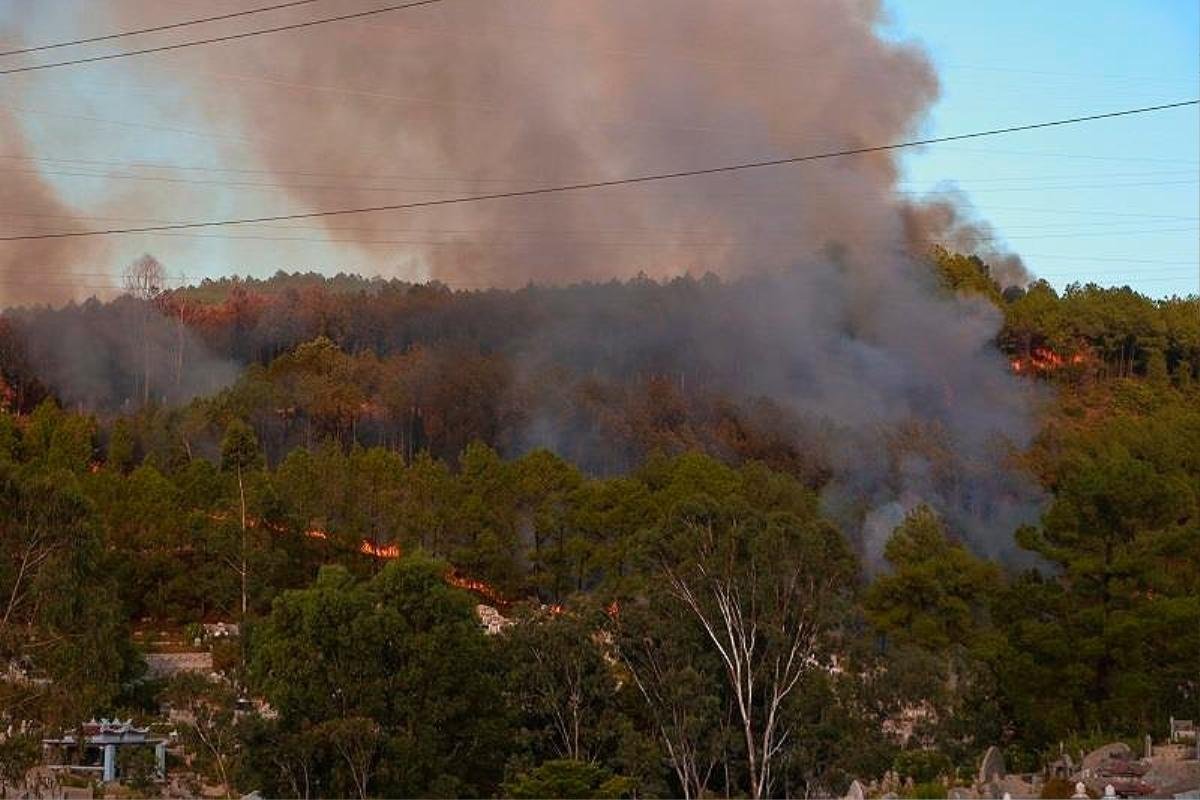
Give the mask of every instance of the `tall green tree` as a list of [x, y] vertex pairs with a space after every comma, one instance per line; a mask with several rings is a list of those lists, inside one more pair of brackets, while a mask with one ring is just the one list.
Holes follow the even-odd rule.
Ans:
[[866, 616], [878, 629], [903, 642], [912, 643], [933, 651], [970, 645], [976, 635], [987, 627], [989, 602], [1001, 585], [1001, 576], [996, 566], [980, 559], [949, 538], [943, 525], [929, 506], [918, 506], [905, 519], [886, 544], [884, 555], [892, 569], [872, 583], [864, 599]]
[[603, 614], [583, 604], [563, 613], [537, 613], [521, 619], [504, 631], [500, 642], [506, 666], [506, 682], [512, 702], [521, 714], [523, 727], [532, 732], [532, 747], [538, 760], [553, 758], [594, 763], [613, 750], [615, 735], [620, 727], [617, 693], [618, 675], [601, 633], [604, 620]]
[[78, 484], [77, 477], [62, 469], [45, 470], [39, 466], [0, 465], [0, 660], [10, 663], [24, 660], [33, 677], [47, 680], [43, 690], [27, 699], [41, 707], [41, 718], [50, 725], [75, 725], [84, 717], [113, 706], [125, 683], [135, 678], [140, 661], [136, 658], [89, 505]]
[[924, 711], [910, 738], [910, 748], [933, 747], [948, 762], [970, 764], [980, 751], [1004, 735], [995, 698], [994, 677], [987, 668], [999, 637], [992, 620], [992, 607], [1005, 584], [999, 567], [974, 555], [951, 538], [940, 518], [927, 506], [917, 506], [889, 538], [884, 554], [891, 570], [875, 578], [863, 597], [863, 615], [888, 642], [883, 666], [900, 705]]
[[[1062, 463], [1054, 500], [1039, 526], [1020, 531], [1021, 542], [1057, 566], [1061, 576], [1055, 585], [1042, 588], [1067, 646], [1050, 663], [1074, 688], [1075, 723], [1081, 728], [1119, 723], [1129, 733], [1154, 728], [1190, 695], [1183, 650], [1200, 647], [1197, 569], [1200, 565], [1197, 532], [1200, 528], [1200, 412], [1170, 405], [1144, 418], [1118, 416], [1102, 430], [1079, 435]], [[1017, 632], [1030, 624], [1013, 620]]]
[[[475, 616], [469, 595], [444, 583], [445, 565], [414, 555], [393, 562], [367, 582], [356, 581], [344, 568], [325, 568], [312, 588], [284, 593], [275, 602], [272, 613], [252, 635], [251, 682], [279, 712], [282, 725], [297, 730], [309, 730], [329, 747], [346, 731], [328, 724], [365, 719], [378, 726], [380, 765], [370, 765], [376, 792], [387, 795], [479, 794], [496, 783], [505, 755], [505, 712], [497, 679], [498, 661]], [[356, 794], [363, 784], [362, 753], [351, 755], [360, 783], [342, 788]]]

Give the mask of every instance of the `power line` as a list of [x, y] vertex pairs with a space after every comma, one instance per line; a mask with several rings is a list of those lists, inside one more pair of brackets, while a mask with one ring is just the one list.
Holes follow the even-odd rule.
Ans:
[[[430, 99], [414, 98], [405, 98], [382, 94], [375, 92], [359, 92], [349, 91], [348, 94], [354, 94], [398, 100], [418, 100], [422, 102], [446, 102], [444, 98], [439, 101], [435, 101]], [[712, 130], [719, 133], [719, 129], [715, 129], [702, 126], [675, 126], [655, 125], [647, 123], [638, 123], [647, 125], [649, 127], [656, 127], [675, 128], [683, 130], [692, 130], [701, 131]], [[508, 106], [500, 100], [481, 107], [492, 108], [498, 111], [507, 112]], [[663, 48], [659, 47], [646, 53], [647, 57], [653, 58], [657, 60], [664, 57]], [[564, 45], [574, 51], [578, 51], [582, 45], [577, 41], [572, 41]], [[304, 84], [280, 81], [267, 81], [278, 84], [298, 87], [305, 86]], [[235, 77], [240, 80], [262, 80], [261, 76], [229, 76]], [[324, 90], [343, 91], [347, 91], [333, 87], [321, 87], [307, 86], [307, 88]], [[766, 67], [773, 68], [771, 62], [763, 62]], [[603, 121], [594, 121], [598, 124], [602, 125], [607, 124]], [[457, 32], [452, 35], [458, 36], [467, 35]], [[460, 101], [453, 101], [454, 106], [460, 104]], [[27, 111], [24, 113], [43, 113], [41, 112]], [[209, 74], [216, 75], [220, 75], [223, 73], [214, 73], [210, 72]], [[386, 23], [382, 23], [387, 27], [394, 27]], [[1142, 102], [1151, 102], [1147, 99], [1143, 99]], [[420, 25], [414, 29], [420, 31]], [[398, 30], [400, 26], [395, 26]], [[0, 70], [0, 75], [4, 72]], [[129, 124], [124, 122], [120, 124]]]
[[[223, 72], [205, 71], [197, 73], [195, 69], [188, 67], [188, 73], [208, 75], [223, 81], [232, 80], [255, 82], [292, 89], [334, 93], [356, 99], [368, 99], [406, 104], [411, 103], [467, 108], [499, 114], [508, 114], [511, 108], [502, 100], [472, 100], [459, 97], [452, 99], [406, 95], [333, 86], [322, 86], [260, 76], [231, 75]], [[591, 116], [588, 124], [598, 127], [635, 128], [678, 131], [690, 133], [727, 134], [738, 132], [726, 127], [694, 124], [673, 124], [623, 120]], [[809, 133], [805, 131], [781, 131], [777, 134], [803, 141]], [[126, 120], [108, 120], [91, 116], [90, 121], [123, 125], [137, 125]], [[24, 108], [23, 113], [64, 116], [56, 113]], [[274, 93], [266, 96], [264, 100], [275, 100], [280, 96]], [[194, 135], [206, 136], [210, 134], [190, 132]], [[215, 138], [220, 138], [222, 134], [211, 134]], [[142, 90], [155, 91], [141, 86]], [[1140, 102], [1152, 102], [1146, 98]], [[163, 69], [173, 69], [168, 66]]]
[[[455, 234], [488, 234], [511, 233], [540, 235], [549, 233], [560, 234], [622, 234], [632, 232], [652, 232], [682, 234], [702, 232], [709, 233], [711, 229], [699, 227], [684, 228], [655, 225], [629, 225], [617, 227], [583, 228], [514, 228], [490, 226], [482, 227], [447, 227], [411, 226], [398, 228], [373, 226], [334, 226], [322, 224], [294, 224], [290, 225], [262, 225], [268, 231], [300, 231], [307, 230], [388, 233]], [[181, 221], [170, 218], [57, 214], [18, 211], [0, 208], [0, 218], [20, 218], [109, 223], [172, 224]], [[1200, 216], [1126, 214], [1099, 210], [1089, 212], [1081, 210], [1073, 213], [1117, 216], [1188, 222], [1200, 222]], [[1057, 228], [1064, 227], [1064, 223], [1054, 222], [1034, 225], [1004, 225], [1001, 234], [1016, 230]], [[1093, 222], [1076, 222], [1076, 226], [1092, 228], [1100, 226], [1128, 225], [1135, 224], [1136, 220], [1108, 220]], [[997, 207], [1001, 210], [1072, 213], [1063, 209], [1042, 209], [1019, 207]], [[794, 232], [793, 226], [778, 228], [756, 228], [757, 232]]]
[[1170, 264], [1196, 266], [1197, 262], [1193, 260], [1168, 260], [1148, 259], [1133, 257], [1096, 256], [1075, 254], [1045, 254], [1021, 252], [1021, 257], [1029, 259], [1039, 258], [1062, 260], [1108, 262], [1136, 264]]
[[945, 149], [953, 152], [1012, 155], [1061, 159], [1067, 158], [1082, 160], [1107, 161], [1132, 161], [1141, 162], [1186, 164], [1194, 167], [1200, 165], [1200, 161], [1192, 159], [1161, 158], [1148, 156], [1114, 155], [1103, 155], [1046, 151], [1010, 150], [1001, 150], [994, 148], [979, 149], [973, 148], [952, 147]]
[[103, 35], [27, 47], [0, 52], [0, 57], [15, 55], [111, 40], [131, 36], [174, 29], [211, 22], [236, 18], [319, 2], [319, 0], [293, 0], [273, 5], [155, 26]]
[[[405, 103], [411, 102], [459, 107], [473, 108], [507, 114], [510, 108], [503, 100], [483, 101], [459, 98], [453, 99], [422, 97], [356, 89], [348, 87], [324, 86], [259, 75], [244, 75], [208, 70], [197, 72], [195, 68], [188, 67], [188, 73], [194, 75], [205, 75], [225, 82], [231, 80], [262, 83], [292, 89], [331, 92], [358, 99], [372, 99]], [[724, 129], [701, 125], [671, 125], [648, 122], [625, 123], [629, 126], [685, 131], [722, 133]], [[593, 123], [600, 126], [614, 124], [612, 120], [592, 119]], [[659, 61], [665, 57], [661, 50], [647, 55]], [[570, 42], [569, 46], [574, 53], [581, 49], [579, 42]], [[805, 131], [787, 132], [789, 136], [805, 136]], [[407, 26], [403, 30], [422, 30], [418, 27]], [[770, 67], [777, 72], [778, 64]], [[271, 95], [266, 99], [275, 99], [276, 95]], [[173, 67], [165, 66], [168, 70]]]
[[[1131, 283], [1178, 283], [1191, 279], [1186, 277], [1160, 277], [1140, 278], [1136, 276], [1126, 276], [1129, 280], [1122, 284], [1110, 283], [1106, 284], [1108, 288], [1114, 288]], [[1080, 280], [1078, 277], [1070, 283], [1083, 283], [1081, 284], [1095, 283], [1098, 285], [1102, 285], [1095, 281], [1088, 281]], [[1058, 278], [1055, 282], [1066, 282], [1064, 278]], [[1189, 283], [1188, 290], [1192, 288]]]
[[[160, 235], [196, 238], [212, 238], [231, 241], [299, 241], [362, 246], [379, 245], [422, 245], [520, 247], [538, 244], [643, 247], [731, 247], [748, 242], [741, 238], [712, 238], [712, 232], [699, 229], [675, 229], [655, 227], [563, 230], [559, 229], [524, 229], [418, 228], [380, 229], [351, 226], [294, 225], [265, 228], [267, 232], [250, 232], [242, 234], [203, 233], [168, 231]], [[1006, 227], [1002, 233], [973, 232], [965, 237], [982, 243], [1002, 243], [1009, 240], [1135, 236], [1197, 231], [1198, 227], [1114, 228], [1112, 223], [1095, 223], [1085, 231], [1059, 225]], [[754, 231], [752, 246], [768, 243], [804, 242], [806, 237], [788, 228], [759, 228]], [[305, 230], [327, 232], [359, 232], [377, 234], [408, 234], [419, 238], [386, 239], [336, 238], [289, 235], [281, 235]], [[676, 238], [634, 239], [576, 238], [581, 234], [585, 236], [623, 236], [632, 233], [656, 233], [675, 234]], [[23, 226], [32, 233], [67, 232], [59, 224], [57, 232], [54, 228]], [[1068, 232], [1017, 234], [1011, 231], [1031, 229], [1036, 231], [1055, 230]], [[955, 242], [953, 238], [931, 237], [933, 242]], [[693, 234], [707, 234], [704, 238], [694, 238]], [[1095, 225], [1105, 226], [1105, 230], [1094, 230]]]
[[[203, 178], [93, 171], [67, 171], [62, 169], [14, 168], [0, 167], [0, 173], [25, 174], [88, 179], [203, 185], [260, 190], [291, 190], [392, 193], [405, 194], [439, 194], [436, 188], [408, 188], [398, 185], [387, 185], [288, 183], [236, 180], [225, 178]], [[357, 178], [375, 181], [397, 180], [439, 184], [466, 184], [471, 188], [484, 184], [527, 185], [527, 181], [515, 179], [387, 175], [368, 176], [362, 174]], [[954, 180], [973, 186], [977, 183], [1018, 182], [1032, 185], [1039, 189], [1081, 188], [1076, 184], [1044, 186], [1045, 182], [1061, 181], [1070, 178], [1085, 178], [1089, 176], [1038, 175], [983, 179], [978, 181], [968, 177], [959, 177]], [[1093, 174], [1091, 178], [1105, 180], [1147, 176], [1154, 177], [1162, 175], [1194, 175], [1192, 171], [1173, 170], [1138, 173]], [[1191, 176], [1186, 180], [1112, 183], [1113, 187], [1173, 185], [1194, 182], [1196, 178]], [[955, 194], [957, 189], [905, 190], [898, 189], [896, 194], [915, 194], [922, 195]], [[1007, 185], [997, 188], [972, 191], [1012, 191], [1013, 187]], [[901, 182], [900, 186], [917, 185], [911, 182]], [[73, 170], [88, 170], [87, 166], [78, 166]], [[209, 171], [220, 173], [220, 168]], [[1096, 184], [1088, 184], [1082, 188], [1087, 188]]]
[[244, 142], [280, 141], [276, 139], [268, 139], [214, 131], [209, 131], [130, 120], [123, 120], [64, 112], [52, 111], [3, 104], [0, 109], [19, 115], [32, 115], [84, 121], [116, 126], [173, 133], [212, 139], [225, 139]]
[[[1022, 192], [1072, 191], [1094, 189], [1131, 188], [1176, 185], [1194, 184], [1200, 181], [1200, 176], [1187, 179], [1169, 181], [1147, 182], [1130, 182], [1111, 184], [1062, 184], [1046, 186], [1006, 187], [984, 187], [970, 190], [971, 195]], [[910, 191], [906, 194], [921, 195], [928, 193], [916, 191]], [[927, 194], [945, 194], [947, 192], [931, 192]]]
[[[1113, 288], [1121, 285], [1151, 283], [1177, 283], [1190, 280], [1190, 275], [1167, 276], [1155, 275], [1145, 277], [1137, 273], [1122, 274], [1118, 273], [1109, 274], [1085, 275], [1062, 273], [1063, 274], [1039, 275], [1054, 283], [1094, 283], [1103, 287]], [[0, 286], [13, 286], [20, 287], [31, 286], [42, 289], [117, 291], [126, 289], [122, 284], [112, 283], [47, 282], [43, 280], [12, 280], [6, 277], [0, 276]], [[449, 286], [452, 291], [491, 290], [507, 291], [498, 287], [479, 284], [457, 284]], [[261, 281], [269, 280], [270, 276], [246, 276], [246, 278]], [[415, 285], [425, 285], [420, 281], [401, 281]], [[384, 280], [400, 280], [385, 278], [377, 275], [372, 277]], [[177, 287], [181, 290], [197, 287], [193, 286]]]
[[[480, 184], [485, 183], [519, 183], [516, 179], [439, 175], [357, 174], [252, 168], [221, 167], [209, 165], [174, 164], [165, 162], [133, 162], [129, 161], [43, 157], [0, 153], [0, 160], [15, 160], [84, 166], [75, 168], [101, 167], [116, 167], [130, 169], [193, 171], [220, 173], [296, 175], [300, 176], [382, 180], [408, 180], [428, 182]], [[989, 204], [989, 209], [1054, 215], [1058, 214], [1200, 221], [1196, 216], [1152, 214], [1104, 209], [1088, 209], [1056, 207], [998, 206]], [[0, 171], [41, 175], [46, 174], [70, 177], [93, 177], [111, 179], [142, 180], [154, 176], [125, 175], [109, 173], [75, 173], [40, 170], [1, 170]], [[167, 222], [172, 220], [139, 218], [66, 215], [39, 215], [0, 210], [0, 216], [51, 216], [64, 219], [139, 222]], [[922, 197], [941, 194], [956, 194], [956, 190], [934, 190], [925, 191], [898, 191], [897, 194], [914, 194]], [[312, 188], [302, 185], [271, 184], [283, 188]], [[1112, 188], [1121, 188], [1130, 184], [1113, 184]], [[1176, 182], [1169, 182], [1143, 185], [1169, 185]], [[1080, 188], [1076, 187], [1051, 187], [1056, 188]], [[974, 150], [985, 153], [990, 150]]]
[[[716, 174], [726, 174], [746, 170], [802, 163], [839, 157], [889, 151], [946, 142], [978, 138], [1155, 112], [1200, 104], [1200, 99], [1172, 103], [954, 135], [872, 146], [690, 170], [651, 174], [606, 180], [404, 203], [234, 219], [202, 221], [138, 227], [0, 237], [0, 241], [16, 241], [108, 235], [115, 235], [272, 222], [452, 205], [473, 202], [545, 195]], [[425, 2], [435, 2], [439, 0], [421, 0]]]
[[[419, 175], [408, 174], [323, 172], [319, 171], [229, 167], [156, 161], [136, 161], [109, 159], [89, 159], [23, 155], [0, 153], [0, 160], [66, 165], [73, 169], [91, 169], [112, 168], [128, 170], [144, 170], [261, 175], [290, 175], [321, 178], [340, 178], [356, 180], [398, 180], [440, 183], [497, 184], [516, 184], [521, 182], [514, 178], [474, 177], [429, 174]], [[997, 181], [1039, 181], [1081, 178], [1118, 178], [1182, 174], [1195, 175], [1195, 170], [1178, 170], [1129, 173], [1112, 173], [1052, 176], [1038, 175], [980, 179], [959, 175], [954, 180], [974, 184]], [[153, 176], [107, 172], [58, 172], [41, 169], [21, 168], [0, 168], [0, 172], [11, 172], [76, 177], [110, 178], [120, 180], [184, 180]], [[1177, 216], [1097, 210], [1043, 209], [1022, 209], [1050, 213], [1077, 213], [1140, 217], [1181, 218]], [[314, 188], [298, 184], [252, 184], [294, 188]], [[201, 134], [189, 129], [165, 129], [174, 131]], [[902, 184], [913, 185], [919, 182], [909, 180]], [[971, 152], [998, 152], [986, 150], [975, 150]], [[338, 188], [356, 189], [360, 187], [351, 186]]]
[[256, 36], [311, 27], [327, 23], [354, 19], [443, 2], [443, 0], [410, 0], [410, 2], [301, 22], [219, 36], [121, 52], [28, 66], [0, 69], [0, 75], [15, 74], [66, 66], [77, 65], [217, 43], [239, 40]]
[[[501, 100], [481, 101], [461, 98], [449, 99], [406, 95], [333, 86], [322, 86], [270, 77], [239, 75], [207, 70], [199, 73], [189, 66], [188, 73], [206, 75], [225, 81], [232, 80], [256, 82], [287, 88], [335, 93], [356, 99], [370, 99], [402, 103], [413, 103], [470, 108], [507, 115], [510, 106]], [[640, 121], [624, 121], [602, 118], [592, 116], [589, 123], [599, 127], [629, 127], [679, 131], [691, 133], [707, 133], [720, 134], [734, 132], [730, 129], [708, 125], [669, 124]], [[110, 120], [93, 117], [82, 117], [90, 121], [128, 126], [138, 124], [123, 120]], [[803, 131], [782, 131], [778, 134], [803, 140], [807, 133]], [[40, 114], [55, 116], [70, 116], [31, 109], [20, 109], [21, 113]], [[179, 132], [222, 139], [219, 133], [214, 134], [192, 131]], [[274, 93], [263, 99], [272, 100], [277, 99], [278, 95]], [[571, 47], [578, 50], [578, 43], [572, 43]], [[150, 88], [144, 86], [138, 88], [153, 92]], [[1152, 102], [1148, 99], [1141, 102]]]
[[[653, 225], [609, 226], [594, 228], [429, 227], [425, 226], [400, 227], [352, 226], [312, 224], [251, 226], [246, 228], [260, 228], [269, 233], [284, 233], [310, 231], [384, 234], [410, 234], [426, 236], [472, 236], [469, 241], [484, 243], [479, 237], [519, 236], [524, 235], [536, 238], [505, 239], [506, 242], [581, 242], [577, 239], [547, 238], [579, 235], [608, 236], [649, 233], [672, 235], [702, 234], [711, 237], [713, 229], [698, 227], [668, 227]], [[1147, 228], [1127, 227], [1141, 222], [1104, 220], [1099, 222], [1053, 223], [1005, 226], [998, 232], [975, 231], [970, 236], [982, 240], [1001, 240], [1015, 231], [1034, 230], [1034, 234], [1019, 235], [1015, 238], [1055, 236], [1134, 235], [1195, 230], [1194, 227]], [[117, 217], [65, 215], [0, 211], [0, 218], [22, 218], [60, 220], [71, 222], [119, 222], [153, 224], [174, 224], [177, 220], [149, 217]], [[753, 234], [756, 239], [804, 240], [804, 236], [793, 227], [753, 227]], [[63, 223], [51, 223], [51, 228], [43, 224], [21, 225], [20, 229], [33, 233], [65, 232], [70, 227]], [[668, 239], [656, 241], [660, 244], [687, 243], [689, 239]], [[211, 234], [233, 239], [242, 237], [223, 234]], [[1184, 221], [1200, 222], [1200, 218], [1192, 217]]]
[[1132, 271], [1120, 269], [1116, 270], [1088, 270], [1082, 274], [1078, 271], [1059, 272], [1047, 272], [1039, 270], [1035, 273], [1038, 278], [1108, 278], [1116, 276], [1124, 276], [1141, 278], [1149, 276], [1188, 277], [1194, 276], [1196, 267], [1195, 265], [1188, 267], [1166, 268], [1161, 269]]
[[[529, 31], [550, 35], [566, 42], [560, 46], [579, 51], [644, 58], [659, 62], [665, 57], [698, 63], [735, 65], [752, 67], [766, 71], [777, 71], [781, 65], [801, 70], [811, 70], [820, 64], [807, 51], [789, 50], [766, 51], [753, 58], [733, 58], [693, 49], [682, 52], [671, 50], [675, 45], [693, 43], [686, 39], [637, 39], [640, 49], [588, 46], [578, 27], [568, 28], [552, 25], [509, 25], [488, 26], [489, 31], [506, 31], [515, 34]], [[969, 64], [935, 64], [936, 70], [996, 71], [1039, 75], [1045, 77], [1058, 77], [1093, 82], [1099, 79], [1114, 81], [1151, 83], [1177, 88], [1184, 82], [1193, 84], [1196, 77], [1181, 75], [1177, 77], [1100, 73], [1047, 72]], [[452, 28], [415, 28], [423, 37], [432, 34], [458, 39], [481, 39], [480, 33]], [[854, 72], [879, 75], [887, 70], [879, 67], [856, 66]], [[551, 47], [556, 46], [556, 41], [542, 42]], [[1027, 92], [1028, 88], [1023, 85], [1015, 88]], [[856, 64], [869, 59], [855, 58]]]

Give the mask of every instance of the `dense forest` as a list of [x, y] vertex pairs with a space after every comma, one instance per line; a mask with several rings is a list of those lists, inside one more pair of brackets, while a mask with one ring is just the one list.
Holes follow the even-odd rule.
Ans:
[[[865, 435], [796, 408], [757, 380], [745, 352], [772, 347], [765, 331], [720, 331], [721, 309], [775, 290], [766, 279], [686, 278], [467, 292], [432, 284], [281, 273], [267, 280], [225, 279], [137, 298], [8, 311], [0, 320], [0, 725], [0, 783], [20, 784], [43, 739], [101, 715], [152, 721], [174, 709], [189, 771], [204, 785], [271, 796], [815, 796], [891, 775], [913, 796], [944, 796], [949, 785], [972, 778], [983, 751], [995, 744], [1013, 771], [1034, 771], [1063, 752], [1163, 733], [1171, 716], [1200, 718], [1200, 298], [1152, 300], [1126, 288], [1072, 285], [1060, 294], [1044, 282], [1002, 291], [980, 259], [937, 250], [928, 266], [939, 293], [988, 308], [1000, 328], [986, 355], [1033, 396], [1038, 426], [998, 464], [957, 460], [942, 433], [897, 422], [870, 434], [878, 459], [903, 470], [908, 452], [921, 451], [935, 499], [907, 504], [876, 552], [861, 535], [869, 498], [843, 493], [846, 437]], [[149, 673], [144, 658], [155, 632], [237, 622], [240, 635], [211, 647], [216, 677]], [[1001, 519], [980, 496], [1015, 497], [1024, 481], [1036, 512], [983, 547], [971, 519]], [[696, 320], [711, 318], [719, 333], [706, 342]]]

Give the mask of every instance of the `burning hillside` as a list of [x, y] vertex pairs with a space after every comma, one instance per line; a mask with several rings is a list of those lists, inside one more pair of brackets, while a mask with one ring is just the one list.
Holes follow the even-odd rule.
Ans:
[[[294, 228], [305, 227], [307, 248], [404, 277], [500, 287], [539, 283], [568, 285], [641, 274], [627, 285], [578, 285], [557, 295], [484, 296], [473, 301], [486, 317], [449, 330], [496, 329], [505, 340], [482, 352], [503, 355], [511, 385], [477, 403], [491, 410], [521, 393], [520, 422], [491, 426], [489, 440], [518, 452], [538, 445], [569, 454], [591, 450], [603, 470], [625, 469], [636, 457], [608, 455], [608, 443], [555, 410], [553, 374], [613, 378], [619, 385], [649, 375], [678, 376], [680, 387], [739, 403], [769, 402], [797, 424], [774, 435], [795, 451], [824, 451], [827, 506], [849, 529], [903, 497], [933, 503], [984, 552], [1033, 513], [1039, 498], [1018, 480], [978, 479], [965, 491], [942, 474], [978, 475], [1004, 446], [1022, 446], [1034, 428], [1029, 393], [991, 346], [1000, 321], [994, 308], [938, 292], [922, 259], [933, 242], [968, 245], [990, 258], [1003, 281], [1023, 281], [1021, 266], [955, 196], [924, 203], [898, 190], [899, 165], [890, 151], [796, 165], [502, 201], [442, 205], [408, 214], [333, 215], [313, 225], [248, 225], [235, 247], [275, 260], [295, 246]], [[830, 0], [761, 6], [753, 16], [722, 0], [602, 1], [559, 4], [512, 0], [503, 4], [442, 4], [412, 13], [413, 28], [375, 22], [334, 27], [301, 50], [239, 48], [243, 72], [230, 90], [223, 51], [197, 49], [173, 71], [148, 78], [148, 96], [185, 96], [190, 126], [244, 139], [238, 155], [278, 182], [276, 198], [304, 209], [371, 207], [382, 197], [439, 198], [485, 189], [528, 188], [894, 142], [919, 129], [938, 92], [938, 77], [919, 46], [882, 35], [879, 6]], [[357, 330], [350, 352], [402, 350], [448, 334], [431, 323], [391, 343], [399, 318], [386, 313], [393, 289], [377, 284], [353, 299], [358, 311], [344, 328], [330, 324], [336, 295], [300, 283], [274, 300], [240, 286], [218, 303], [188, 302], [215, 293], [213, 284], [156, 297], [158, 313], [147, 319], [133, 299], [86, 313], [22, 314], [17, 321], [40, 378], [67, 402], [129, 411], [148, 400], [175, 405], [234, 382], [237, 363], [266, 362], [311, 337]], [[352, 376], [340, 374], [321, 402], [341, 411], [317, 438], [364, 424], [387, 429], [408, 453], [459, 423], [461, 414], [427, 415], [433, 392], [403, 376], [405, 406], [342, 391]], [[157, 218], [171, 183], [146, 180], [103, 204], [106, 216]], [[921, 445], [886, 453], [876, 432], [903, 428], [949, 439], [957, 469], [930, 462]], [[643, 276], [666, 279], [688, 271], [719, 274], [727, 283], [657, 299]], [[107, 9], [114, 27], [163, 15], [163, 6], [138, 0]], [[527, 16], [558, 33], [590, 32], [579, 48], [513, 28], [512, 19]], [[161, 242], [164, 262], [190, 262], [206, 241], [180, 236]], [[766, 79], [765, 58], [803, 65], [804, 81]], [[218, 207], [243, 189], [224, 179], [194, 189]], [[53, 254], [69, 272], [90, 262], [72, 242]], [[279, 402], [277, 427], [314, 429]], [[298, 336], [297, 307], [308, 305], [318, 325]], [[816, 429], [838, 430], [832, 443], [807, 441]], [[55, 197], [54, 184], [32, 177], [40, 194]], [[457, 392], [477, 397], [467, 370]], [[678, 436], [667, 448], [703, 446]], [[15, 299], [49, 297], [32, 286]], [[323, 177], [296, 177], [320, 163]], [[660, 404], [647, 413], [657, 421], [670, 407]]]

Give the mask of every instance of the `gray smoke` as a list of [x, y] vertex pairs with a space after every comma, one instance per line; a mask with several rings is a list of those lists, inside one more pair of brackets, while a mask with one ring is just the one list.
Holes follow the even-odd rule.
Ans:
[[915, 252], [934, 243], [953, 251], [977, 255], [987, 263], [992, 277], [1002, 289], [1012, 286], [1024, 286], [1031, 282], [1032, 278], [1019, 255], [1009, 250], [990, 224], [979, 217], [964, 193], [952, 184], [944, 184], [940, 190], [942, 197], [910, 204], [904, 208], [911, 244]]
[[[442, 4], [219, 47], [182, 51], [171, 58], [172, 74], [223, 133], [239, 120], [246, 144], [297, 206], [308, 209], [366, 206], [668, 171], [896, 141], [916, 132], [938, 89], [934, 71], [918, 47], [882, 39], [878, 3], [847, 0], [765, 0], [750, 7], [726, 0], [576, 0], [572, 2], [448, 0]], [[400, 261], [452, 285], [519, 286], [530, 280], [551, 282], [711, 271], [733, 276], [788, 267], [836, 243], [856, 263], [883, 270], [909, 234], [894, 191], [898, 167], [887, 153], [803, 165], [546, 197], [497, 201], [398, 213], [376, 213], [301, 223], [356, 246], [363, 262], [381, 270]], [[155, 21], [165, 14], [156, 3], [124, 2], [116, 26]], [[277, 236], [289, 233], [280, 226], [239, 232]]]
[[[938, 510], [953, 532], [981, 553], [1006, 560], [1014, 557], [1013, 530], [1036, 518], [1041, 494], [1034, 482], [1010, 465], [1016, 450], [1028, 443], [1036, 428], [1037, 384], [1013, 378], [993, 340], [1001, 322], [998, 310], [985, 300], [953, 297], [937, 289], [926, 265], [895, 255], [872, 283], [841, 257], [813, 258], [774, 274], [743, 278], [724, 288], [693, 292], [591, 288], [588, 302], [539, 326], [521, 352], [529, 382], [538, 383], [557, 364], [574, 363], [583, 374], [629, 374], [634, 368], [670, 378], [689, 392], [713, 390], [744, 400], [767, 396], [794, 415], [796, 444], [819, 463], [829, 463], [834, 477], [823, 497], [827, 511], [859, 534], [859, 545], [868, 565], [877, 565], [888, 537], [907, 511], [923, 502]], [[535, 417], [528, 444], [576, 453], [575, 441], [588, 433], [563, 422], [561, 412]]]
[[180, 405], [198, 396], [213, 394], [233, 382], [241, 370], [234, 362], [213, 355], [197, 335], [148, 303], [126, 296], [104, 304], [93, 298], [78, 306], [73, 303], [58, 309], [16, 310], [9, 313], [39, 377], [66, 406], [94, 410], [131, 412], [139, 408], [146, 397], [158, 405]]

